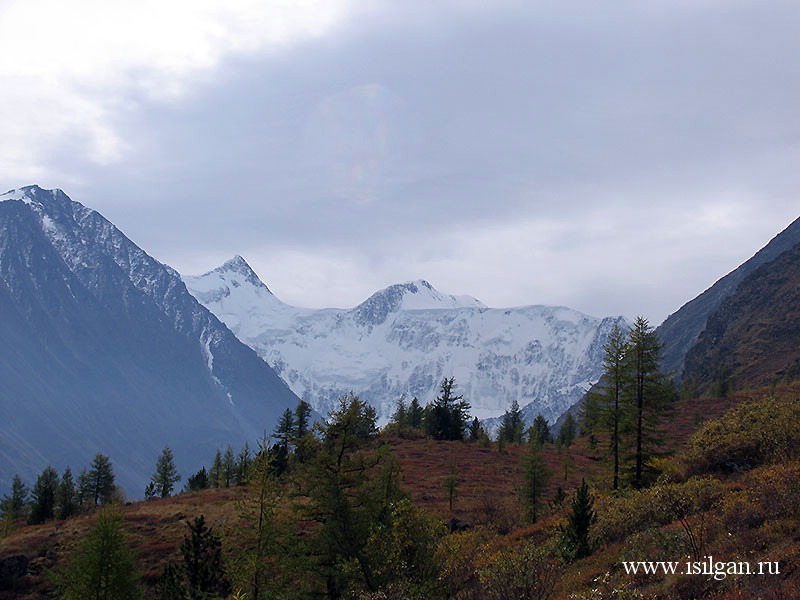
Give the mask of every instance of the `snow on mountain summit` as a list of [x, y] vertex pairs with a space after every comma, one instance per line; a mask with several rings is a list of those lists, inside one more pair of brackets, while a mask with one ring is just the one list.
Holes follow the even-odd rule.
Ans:
[[221, 267], [199, 277], [183, 277], [189, 291], [280, 374], [293, 391], [323, 415], [336, 406], [339, 398], [351, 391], [374, 406], [382, 423], [389, 418], [399, 398], [417, 396], [423, 404], [433, 400], [443, 377], [455, 376], [461, 393], [471, 402], [473, 415], [483, 418], [500, 415], [514, 400], [553, 421], [582, 396], [587, 387], [598, 380], [602, 368], [602, 348], [614, 323], [625, 325], [623, 317], [595, 318], [564, 307], [532, 306], [507, 309], [491, 309], [473, 297], [442, 294], [426, 281], [420, 280], [388, 286], [352, 309], [301, 309], [282, 303], [259, 281], [252, 281], [245, 261], [238, 256]]
[[261, 280], [243, 257], [237, 255], [220, 266], [200, 276], [182, 276], [183, 281], [191, 293], [205, 306], [214, 306], [215, 315], [222, 321], [243, 341], [262, 332], [285, 327], [301, 309], [297, 309], [281, 302]]
[[0, 195], [0, 201], [20, 200], [26, 203], [29, 203], [34, 200], [43, 193], [51, 194], [54, 198], [59, 193], [63, 194], [64, 193], [57, 189], [51, 190], [44, 190], [36, 185], [31, 185], [10, 190]]
[[427, 310], [469, 308], [488, 308], [484, 304], [475, 298], [468, 296], [458, 296], [441, 294], [428, 282], [423, 279], [411, 282], [392, 285], [375, 293], [353, 310], [357, 315], [361, 323], [368, 324], [379, 324], [384, 322], [389, 314], [402, 310]]

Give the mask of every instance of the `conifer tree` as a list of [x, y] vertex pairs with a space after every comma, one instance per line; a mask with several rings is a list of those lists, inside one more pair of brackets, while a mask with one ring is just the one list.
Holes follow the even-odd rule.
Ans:
[[536, 440], [532, 440], [528, 445], [528, 454], [523, 463], [523, 478], [522, 495], [526, 510], [528, 521], [532, 523], [538, 522], [539, 508], [543, 499], [546, 485], [551, 477], [542, 455], [542, 445]]
[[94, 506], [108, 503], [112, 500], [115, 489], [115, 478], [112, 466], [108, 456], [97, 453], [93, 461], [92, 466], [88, 473], [88, 480], [90, 485], [91, 495], [90, 501], [92, 501]]
[[31, 493], [32, 498], [30, 514], [28, 520], [28, 524], [40, 524], [55, 517], [56, 503], [56, 498], [59, 482], [59, 478], [56, 471], [53, 467], [49, 466], [42, 471], [37, 480]]
[[596, 547], [596, 542], [591, 538], [590, 533], [592, 527], [596, 521], [597, 517], [593, 508], [594, 500], [584, 479], [580, 485], [572, 502], [572, 509], [566, 525], [561, 527], [562, 541], [562, 555], [566, 561], [571, 562], [586, 557], [593, 553]]
[[235, 480], [234, 483], [238, 486], [246, 484], [248, 482], [252, 465], [252, 459], [249, 445], [246, 441], [237, 457]]
[[480, 440], [483, 435], [485, 435], [485, 431], [478, 418], [474, 417], [469, 427], [468, 433], [470, 441], [476, 441]]
[[234, 483], [236, 475], [236, 458], [232, 446], [228, 444], [222, 460], [223, 470], [223, 479], [224, 487], [230, 487]]
[[283, 474], [288, 468], [291, 445], [295, 439], [295, 415], [290, 409], [286, 409], [283, 413], [277, 425], [272, 437], [277, 440], [272, 449], [273, 463], [273, 467], [277, 475]]
[[570, 451], [568, 447], [562, 447], [560, 452], [561, 458], [561, 464], [563, 471], [563, 480], [567, 481], [570, 472], [575, 465], [575, 460]]
[[211, 485], [216, 488], [223, 486], [224, 482], [223, 464], [221, 451], [217, 448], [209, 474]]
[[225, 597], [229, 591], [229, 584], [226, 577], [222, 554], [222, 545], [220, 539], [206, 523], [203, 514], [191, 523], [187, 523], [189, 530], [181, 546], [181, 553], [183, 557], [183, 568], [188, 596], [191, 600], [204, 600], [210, 597]]
[[320, 447], [303, 466], [299, 478], [306, 487], [303, 500], [298, 506], [306, 519], [317, 522], [320, 526], [310, 543], [309, 553], [315, 561], [314, 569], [321, 574], [325, 582], [325, 592], [328, 597], [340, 597], [359, 586], [375, 592], [379, 583], [373, 557], [366, 552], [367, 543], [374, 528], [386, 525], [390, 516], [390, 504], [399, 498], [396, 464], [383, 452], [371, 453], [362, 450], [377, 431], [375, 409], [352, 394], [341, 400], [338, 410], [333, 411], [321, 429]]
[[12, 480], [11, 494], [4, 496], [0, 502], [0, 515], [4, 522], [4, 535], [8, 535], [22, 517], [26, 507], [29, 493], [27, 487], [19, 476], [16, 473]]
[[65, 569], [56, 574], [55, 582], [61, 598], [65, 600], [138, 600], [141, 596], [132, 556], [127, 544], [119, 515], [104, 508], [98, 516], [95, 524], [72, 563]]
[[531, 428], [529, 431], [530, 439], [541, 445], [551, 440], [551, 433], [549, 425], [543, 415], [539, 414], [534, 420]]
[[558, 435], [558, 442], [564, 447], [570, 447], [574, 441], [576, 434], [576, 425], [575, 420], [571, 413], [568, 413], [564, 419]]
[[208, 473], [204, 466], [193, 475], [188, 477], [186, 487], [187, 491], [199, 491], [211, 487], [211, 481]]
[[93, 499], [93, 490], [92, 481], [88, 469], [82, 469], [78, 477], [77, 488], [77, 502], [79, 510], [88, 508]]
[[450, 467], [450, 471], [444, 482], [444, 486], [447, 493], [449, 506], [449, 510], [453, 512], [454, 503], [457, 496], [457, 490], [460, 484], [460, 482], [457, 476], [457, 469], [455, 463], [451, 461]]
[[515, 398], [510, 407], [504, 414], [500, 431], [498, 435], [503, 436], [505, 441], [513, 443], [521, 443], [523, 432], [523, 421], [520, 406]]
[[660, 441], [658, 431], [659, 421], [668, 409], [671, 391], [670, 385], [660, 370], [662, 345], [648, 321], [640, 316], [635, 321], [634, 326], [630, 333], [630, 345], [627, 358], [631, 375], [631, 382], [627, 391], [627, 400], [633, 412], [634, 462], [633, 485], [637, 488], [644, 486], [645, 464], [649, 457], [653, 455]]
[[174, 458], [171, 450], [168, 446], [163, 449], [157, 461], [155, 472], [151, 478], [152, 489], [152, 493], [154, 497], [164, 498], [170, 496], [174, 489], [175, 484], [181, 479], [174, 462]]
[[156, 490], [156, 486], [155, 482], [151, 480], [147, 485], [145, 489], [144, 494], [145, 500], [151, 500], [155, 498], [159, 497]]
[[70, 467], [66, 467], [60, 481], [57, 492], [56, 504], [57, 508], [57, 519], [62, 520], [67, 519], [76, 513], [78, 509], [77, 494], [72, 474]]
[[630, 348], [626, 334], [619, 326], [615, 324], [604, 347], [603, 376], [598, 386], [600, 390], [592, 392], [589, 396], [586, 415], [593, 428], [610, 432], [610, 449], [613, 468], [612, 489], [617, 490], [620, 484], [620, 471], [623, 435], [627, 432], [627, 426], [631, 421], [626, 415], [630, 416], [630, 411], [625, 412], [624, 395], [630, 380], [629, 358]]
[[259, 449], [253, 461], [248, 487], [238, 504], [240, 516], [245, 525], [241, 532], [240, 546], [234, 557], [231, 571], [235, 577], [234, 581], [241, 590], [249, 590], [248, 596], [256, 599], [265, 597], [274, 575], [271, 571], [267, 560], [269, 556], [274, 556], [281, 551], [276, 548], [278, 531], [275, 525], [275, 512], [281, 500], [281, 487], [270, 463], [268, 439], [264, 439], [259, 442]]
[[298, 439], [306, 435], [309, 431], [310, 419], [312, 411], [311, 405], [306, 401], [301, 399], [295, 410], [295, 434]]
[[457, 395], [453, 392], [457, 386], [453, 377], [443, 379], [440, 389], [440, 394], [433, 403], [429, 415], [430, 422], [427, 428], [432, 437], [438, 440], [463, 440], [469, 414], [470, 404], [463, 399], [463, 395]]
[[179, 564], [171, 563], [166, 566], [156, 586], [156, 591], [160, 600], [213, 600], [226, 597], [230, 590], [222, 554], [222, 544], [218, 535], [206, 524], [204, 515], [200, 515], [191, 522], [186, 522], [189, 532], [185, 536], [180, 548], [183, 561]]
[[415, 395], [411, 401], [408, 410], [408, 416], [409, 426], [413, 429], [422, 429], [423, 423], [424, 410]]
[[403, 397], [401, 397], [397, 402], [396, 409], [389, 422], [396, 427], [400, 431], [410, 426], [409, 425], [409, 421], [408, 410]]

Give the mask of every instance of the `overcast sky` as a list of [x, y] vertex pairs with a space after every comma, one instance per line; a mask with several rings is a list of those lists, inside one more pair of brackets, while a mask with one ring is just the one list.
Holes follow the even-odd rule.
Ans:
[[424, 277], [442, 292], [473, 295], [492, 307], [544, 304], [566, 305], [595, 316], [644, 314], [655, 325], [748, 258], [800, 214], [800, 3], [726, 0], [504, 2], [441, 1], [253, 0], [204, 1], [4, 0], [0, 5], [0, 189], [32, 184], [61, 188], [74, 199], [104, 214], [147, 252], [184, 273], [199, 274], [240, 253], [279, 298], [299, 306], [354, 306], [379, 288]]

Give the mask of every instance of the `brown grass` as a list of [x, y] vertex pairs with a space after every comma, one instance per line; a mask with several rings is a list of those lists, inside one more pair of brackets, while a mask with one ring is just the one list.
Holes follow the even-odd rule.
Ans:
[[[473, 524], [487, 524], [504, 533], [512, 534], [498, 540], [499, 547], [524, 537], [537, 536], [563, 518], [563, 512], [552, 514], [545, 507], [542, 522], [532, 526], [523, 523], [519, 492], [523, 480], [522, 467], [527, 445], [509, 444], [501, 454], [494, 443], [488, 448], [469, 442], [448, 442], [390, 437], [378, 439], [378, 444], [387, 445], [401, 467], [401, 486], [417, 505], [447, 521], [453, 517]], [[131, 503], [121, 507], [128, 538], [146, 586], [152, 587], [166, 564], [179, 559], [179, 547], [187, 530], [185, 522], [204, 514], [208, 523], [221, 533], [238, 522], [236, 502], [242, 489], [231, 488], [181, 494], [171, 498]], [[0, 600], [7, 598], [29, 599], [46, 597], [49, 585], [41, 574], [46, 570], [63, 565], [79, 546], [94, 522], [94, 515], [77, 516], [65, 522], [52, 522], [37, 526], [21, 526], [7, 538], [0, 540], [0, 559], [22, 553], [33, 561], [36, 576], [24, 578], [16, 590], [0, 592]], [[552, 444], [544, 445], [543, 456], [552, 474], [544, 499], [549, 502], [559, 486], [568, 492], [578, 486], [582, 477], [602, 488], [608, 477], [608, 465], [597, 459], [603, 454], [602, 446], [591, 449], [586, 438], [581, 438], [568, 450], [573, 461], [565, 480], [562, 458]], [[673, 413], [665, 427], [667, 447], [678, 452], [702, 422], [717, 418], [734, 405], [773, 391], [761, 390], [753, 393], [740, 392], [729, 398], [704, 398], [677, 402]], [[453, 469], [459, 482], [453, 512], [449, 508], [445, 480]], [[790, 541], [791, 557], [800, 555], [797, 541]], [[799, 392], [800, 386], [796, 384], [780, 391]], [[597, 557], [597, 566], [604, 564]]]

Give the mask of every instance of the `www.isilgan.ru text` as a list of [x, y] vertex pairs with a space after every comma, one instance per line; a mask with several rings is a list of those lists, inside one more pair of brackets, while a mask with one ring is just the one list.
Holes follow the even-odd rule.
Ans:
[[722, 580], [729, 576], [764, 575], [780, 575], [780, 566], [778, 561], [761, 561], [757, 562], [739, 561], [725, 561], [715, 560], [713, 556], [708, 556], [699, 561], [622, 561], [625, 572], [629, 575], [643, 574], [684, 575], [703, 575], [712, 577], [716, 580]]

